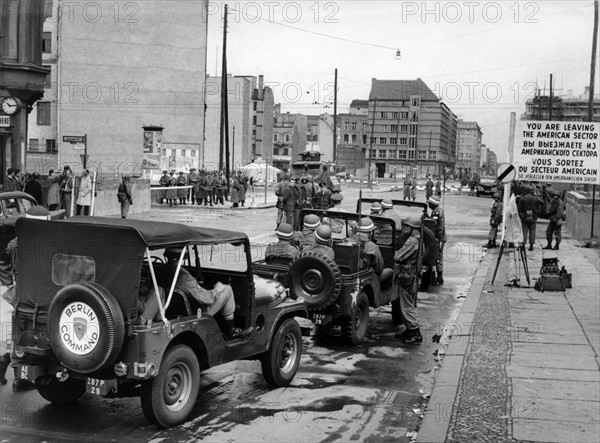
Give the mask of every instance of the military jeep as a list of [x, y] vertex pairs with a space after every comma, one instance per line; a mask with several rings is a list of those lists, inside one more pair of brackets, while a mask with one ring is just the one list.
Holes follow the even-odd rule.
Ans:
[[[162, 427], [170, 427], [186, 421], [198, 397], [202, 370], [238, 359], [260, 359], [264, 379], [276, 388], [288, 385], [296, 374], [300, 362], [302, 349], [301, 331], [295, 317], [307, 317], [307, 310], [303, 303], [290, 298], [287, 291], [280, 283], [253, 275], [249, 239], [242, 233], [157, 222], [107, 218], [74, 217], [64, 221], [17, 220], [18, 240], [16, 290], [17, 297], [13, 319], [12, 356], [21, 377], [34, 380], [39, 394], [48, 401], [58, 404], [73, 402], [87, 392], [91, 395], [117, 397], [139, 389], [143, 412], [150, 421]], [[183, 267], [208, 289], [220, 283], [232, 286], [236, 307], [234, 321], [236, 326], [245, 330], [245, 335], [227, 340], [219, 328], [218, 315], [210, 316], [196, 300], [175, 291], [175, 280]], [[149, 275], [159, 309], [158, 318], [139, 321], [138, 294], [142, 275]], [[176, 248], [181, 251], [174, 269], [163, 261], [165, 248]], [[159, 295], [159, 286], [165, 290], [164, 304]]]

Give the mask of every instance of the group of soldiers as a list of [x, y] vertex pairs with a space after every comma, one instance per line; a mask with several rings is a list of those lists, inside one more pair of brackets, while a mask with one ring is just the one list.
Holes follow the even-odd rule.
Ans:
[[[247, 176], [240, 170], [230, 176], [229, 188], [231, 196], [228, 191], [227, 180], [223, 171], [208, 171], [202, 170], [198, 171], [192, 167], [188, 175], [180, 172], [176, 175], [175, 171], [164, 170], [159, 182], [160, 186], [168, 189], [158, 194], [158, 202], [173, 205], [186, 205], [189, 197], [191, 197], [191, 205], [195, 203], [198, 205], [211, 206], [218, 204], [224, 205], [226, 201], [230, 200], [234, 207], [245, 206], [246, 195], [250, 182]], [[191, 196], [190, 195], [188, 186], [191, 186]]]
[[[433, 177], [428, 174], [425, 186], [425, 194], [426, 201], [433, 195], [441, 196], [442, 192], [442, 185], [441, 181], [439, 177]], [[417, 180], [406, 174], [403, 184], [403, 200], [416, 201]]]
[[[541, 195], [536, 194], [536, 189], [532, 184], [516, 182], [512, 189], [516, 197], [517, 207], [523, 234], [523, 246], [529, 244], [529, 251], [533, 251], [536, 238], [537, 219], [544, 215], [549, 219], [546, 235], [547, 245], [542, 249], [549, 249], [558, 250], [562, 239], [562, 225], [566, 218], [564, 203], [560, 196], [560, 192], [550, 187], [544, 187]], [[503, 219], [503, 207], [502, 198], [504, 193], [500, 190], [493, 194], [494, 202], [491, 209], [490, 226], [488, 241], [483, 247], [488, 248], [498, 247], [497, 240], [498, 231]], [[546, 195], [549, 202], [546, 208]], [[554, 247], [552, 244], [554, 239]]]

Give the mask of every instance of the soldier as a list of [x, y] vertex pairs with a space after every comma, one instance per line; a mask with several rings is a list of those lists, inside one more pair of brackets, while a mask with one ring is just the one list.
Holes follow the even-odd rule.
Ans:
[[177, 179], [174, 175], [176, 171], [171, 171], [169, 174], [169, 182], [165, 197], [169, 205], [170, 206], [177, 205], [177, 190], [173, 189], [177, 184]]
[[299, 249], [295, 246], [291, 244], [293, 237], [293, 231], [291, 225], [282, 222], [275, 231], [279, 242], [268, 245], [265, 252], [265, 259], [269, 259], [271, 257], [281, 257], [293, 259], [297, 257], [299, 253]]
[[219, 204], [224, 205], [224, 196], [226, 192], [227, 187], [227, 183], [225, 178], [223, 175], [223, 171], [220, 171], [218, 177], [216, 177], [215, 181], [215, 185], [216, 203], [221, 203]]
[[294, 204], [293, 208], [294, 214], [293, 212], [292, 225], [294, 230], [297, 230], [299, 226], [299, 218], [300, 212], [303, 206], [303, 199], [301, 189], [301, 187], [295, 178], [291, 178], [290, 181], [291, 198]]
[[243, 208], [244, 204], [245, 206], [246, 194], [248, 187], [248, 179], [246, 175], [240, 170], [238, 170], [237, 177], [237, 181], [239, 186], [238, 191], [238, 196], [239, 202]]
[[284, 199], [289, 196], [289, 190], [287, 189], [289, 186], [288, 177], [285, 172], [282, 176], [280, 181], [276, 184], [274, 188], [276, 197], [277, 197], [276, 207], [278, 210], [276, 221], [276, 230], [280, 224], [286, 222], [286, 219], [284, 207]]
[[428, 201], [428, 206], [432, 211], [430, 217], [436, 220], [434, 235], [439, 243], [439, 251], [436, 263], [437, 284], [444, 284], [443, 275], [443, 262], [444, 246], [447, 239], [445, 225], [445, 215], [443, 209], [440, 208], [440, 201], [438, 196], [431, 196]]
[[378, 276], [383, 272], [384, 266], [383, 258], [377, 245], [371, 241], [372, 234], [375, 229], [375, 225], [370, 217], [362, 217], [358, 227], [358, 232], [352, 235], [349, 239], [359, 242], [363, 245], [363, 251], [361, 259], [362, 264], [361, 268], [367, 269], [372, 268]]
[[[163, 174], [159, 180], [159, 184], [160, 186], [165, 188], [169, 186], [170, 184], [170, 176], [167, 170], [163, 170]], [[158, 191], [158, 203], [163, 204], [166, 199], [166, 190], [164, 191], [160, 190], [162, 191]]]
[[485, 248], [494, 248], [498, 247], [497, 243], [496, 243], [498, 231], [498, 227], [502, 222], [503, 204], [500, 197], [501, 197], [500, 193], [496, 192], [493, 195], [494, 203], [490, 211], [491, 212], [490, 221], [490, 229], [488, 237], [488, 243], [482, 246]]
[[315, 194], [314, 183], [309, 176], [306, 175], [301, 177], [301, 193], [303, 201], [303, 208], [308, 208], [312, 207], [312, 200]]
[[195, 168], [191, 168], [188, 177], [188, 183], [192, 186], [191, 193], [191, 206], [197, 201], [199, 193], [200, 182], [200, 178]]
[[315, 242], [311, 245], [304, 247], [303, 252], [308, 251], [314, 252], [329, 257], [331, 260], [335, 260], [335, 256], [334, 251], [332, 248], [332, 232], [330, 228], [325, 225], [320, 225], [314, 232]]
[[416, 194], [417, 182], [416, 178], [413, 178], [411, 181], [410, 194], [412, 201], [415, 201], [416, 199]]
[[314, 243], [314, 231], [319, 227], [321, 223], [319, 217], [314, 214], [309, 214], [304, 217], [303, 230], [294, 234], [294, 240], [295, 244], [299, 246], [301, 251], [304, 247]]
[[371, 205], [370, 210], [370, 215], [380, 215], [382, 211], [382, 207], [381, 203], [377, 202], [373, 202]]
[[425, 187], [426, 193], [426, 200], [428, 200], [430, 196], [434, 195], [433, 194], [433, 187], [434, 185], [430, 175], [428, 176]]
[[187, 186], [188, 184], [188, 180], [187, 178], [181, 170], [177, 179], [176, 185], [180, 188], [180, 189], [177, 189], [177, 195], [179, 202], [179, 204], [184, 205], [186, 205], [187, 200], [188, 190], [185, 188], [181, 189], [183, 187]]
[[315, 194], [313, 198], [313, 209], [322, 209], [326, 210], [329, 209], [330, 205], [331, 192], [326, 186], [326, 182], [319, 182], [319, 190]]
[[390, 219], [394, 221], [396, 230], [401, 230], [402, 224], [402, 219], [400, 213], [393, 209], [393, 202], [389, 199], [384, 199], [381, 203], [382, 211], [380, 215], [381, 217], [385, 217]]
[[204, 206], [207, 206], [208, 202], [212, 208], [214, 199], [213, 201], [214, 186], [215, 178], [213, 172], [207, 171], [205, 175], [204, 186]]
[[[328, 224], [335, 238], [347, 238], [347, 233], [346, 224], [344, 220], [338, 219], [334, 217], [329, 217]], [[341, 204], [343, 197], [341, 193], [336, 193], [331, 196], [331, 201], [334, 206], [328, 210], [331, 212], [347, 212], [345, 209], [341, 208]]]
[[441, 187], [441, 181], [439, 177], [437, 177], [435, 185], [435, 192], [437, 196], [441, 196], [442, 192]]
[[[566, 217], [564, 213], [564, 204], [559, 195], [557, 190], [552, 189], [550, 192], [552, 199], [550, 209], [548, 213], [549, 219], [549, 223], [546, 232], [547, 246], [543, 249], [550, 249], [559, 250], [559, 245], [562, 239], [561, 230], [562, 224]], [[552, 241], [553, 235], [555, 238], [555, 245], [552, 249]]]
[[541, 210], [542, 200], [534, 195], [534, 188], [531, 186], [523, 186], [523, 194], [518, 203], [518, 212], [521, 220], [523, 233], [523, 246], [525, 246], [529, 239], [529, 250], [533, 252], [533, 246], [535, 243], [535, 239], [537, 220]]
[[406, 200], [410, 200], [410, 196], [412, 181], [409, 177], [409, 175], [406, 175], [403, 184], [403, 199]]
[[401, 333], [396, 333], [396, 338], [398, 338], [405, 344], [417, 344], [422, 343], [423, 338], [420, 332], [420, 323], [418, 318], [416, 305], [419, 282], [419, 271], [421, 267], [420, 261], [423, 254], [420, 238], [421, 222], [421, 217], [412, 215], [405, 220], [404, 225], [409, 226], [412, 230], [410, 236], [402, 247], [394, 254], [394, 260], [396, 264], [394, 277], [399, 291], [399, 299], [401, 314], [401, 320], [405, 330]]

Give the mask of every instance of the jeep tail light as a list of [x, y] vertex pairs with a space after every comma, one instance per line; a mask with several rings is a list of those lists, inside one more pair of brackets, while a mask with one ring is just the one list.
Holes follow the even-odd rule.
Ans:
[[144, 378], [155, 375], [155, 369], [153, 363], [144, 362], [144, 363], [135, 362], [134, 365], [134, 376], [141, 378]]
[[115, 374], [119, 377], [123, 377], [127, 375], [128, 369], [128, 367], [126, 363], [122, 362], [119, 362], [115, 364], [114, 369]]

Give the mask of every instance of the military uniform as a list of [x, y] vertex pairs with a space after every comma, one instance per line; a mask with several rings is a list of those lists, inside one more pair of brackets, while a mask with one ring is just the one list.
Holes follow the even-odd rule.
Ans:
[[363, 232], [358, 232], [349, 237], [353, 240], [359, 242], [363, 245], [363, 251], [361, 259], [362, 265], [361, 267], [366, 269], [372, 268], [378, 276], [383, 272], [384, 266], [384, 261], [378, 246], [370, 240], [368, 234]]
[[496, 243], [499, 225], [502, 223], [503, 205], [502, 201], [499, 199], [495, 201], [490, 211], [491, 212], [490, 221], [490, 229], [488, 237], [488, 242], [487, 247], [496, 247]]
[[420, 325], [416, 305], [419, 282], [418, 273], [422, 265], [418, 261], [423, 254], [423, 249], [419, 255], [420, 235], [418, 229], [413, 229], [411, 236], [409, 237], [402, 248], [397, 251], [394, 256], [396, 288], [398, 288], [401, 314], [401, 320], [407, 331], [418, 329]]
[[314, 236], [314, 229], [306, 229], [306, 228], [301, 231], [294, 233], [294, 243], [297, 244], [301, 251], [306, 247], [312, 245], [316, 243]]
[[198, 174], [195, 169], [192, 169], [188, 176], [188, 180], [190, 185], [192, 186], [191, 193], [191, 204], [193, 205], [195, 201], [199, 204], [200, 204], [198, 196], [199, 195], [200, 179], [199, 175]]
[[313, 198], [313, 209], [321, 209], [325, 210], [329, 209], [330, 205], [331, 191], [322, 185], [319, 190], [315, 194]]
[[214, 186], [215, 178], [213, 172], [207, 172], [204, 182], [204, 190], [205, 194], [204, 205], [206, 207], [209, 202], [211, 207], [213, 205], [213, 200]]
[[[185, 205], [187, 200], [188, 193], [188, 189], [182, 188], [184, 189], [177, 189], [177, 196], [181, 205]], [[186, 176], [182, 173], [180, 173], [180, 174], [177, 178], [177, 186], [181, 188], [182, 187], [184, 187], [188, 185], [188, 180]]]
[[407, 177], [406, 177], [403, 183], [403, 199], [405, 200], [409, 200], [411, 191], [412, 180]]
[[520, 198], [518, 204], [518, 212], [521, 220], [523, 233], [523, 246], [529, 242], [530, 246], [530, 250], [532, 250], [536, 239], [536, 233], [537, 219], [541, 210], [542, 200], [533, 194], [533, 189], [526, 189], [527, 193]]
[[426, 200], [430, 198], [429, 197], [433, 195], [433, 187], [434, 185], [432, 180], [430, 179], [432, 178], [428, 178], [425, 188], [426, 194]]
[[334, 251], [332, 247], [320, 244], [315, 242], [314, 244], [305, 246], [302, 251], [305, 252], [309, 251], [312, 252], [320, 254], [330, 258], [331, 260], [335, 260], [335, 256]]
[[298, 256], [299, 252], [298, 248], [292, 245], [289, 240], [282, 240], [280, 239], [277, 243], [273, 243], [268, 245], [265, 252], [265, 258], [270, 257], [281, 257], [293, 259]]
[[215, 187], [216, 203], [221, 203], [219, 204], [224, 205], [224, 196], [226, 191], [227, 185], [226, 179], [224, 177], [221, 172], [221, 174], [215, 179]]
[[561, 229], [564, 218], [564, 203], [556, 193], [553, 199], [548, 213], [549, 221], [546, 233], [547, 244], [546, 249], [550, 249], [551, 247], [553, 235], [555, 239], [555, 245], [554, 249], [558, 250], [562, 239]]
[[431, 218], [436, 219], [435, 231], [434, 234], [436, 238], [439, 242], [439, 249], [438, 256], [436, 262], [436, 271], [438, 278], [443, 271], [444, 246], [447, 239], [445, 225], [445, 215], [443, 209], [438, 205], [433, 211], [432, 209]]

